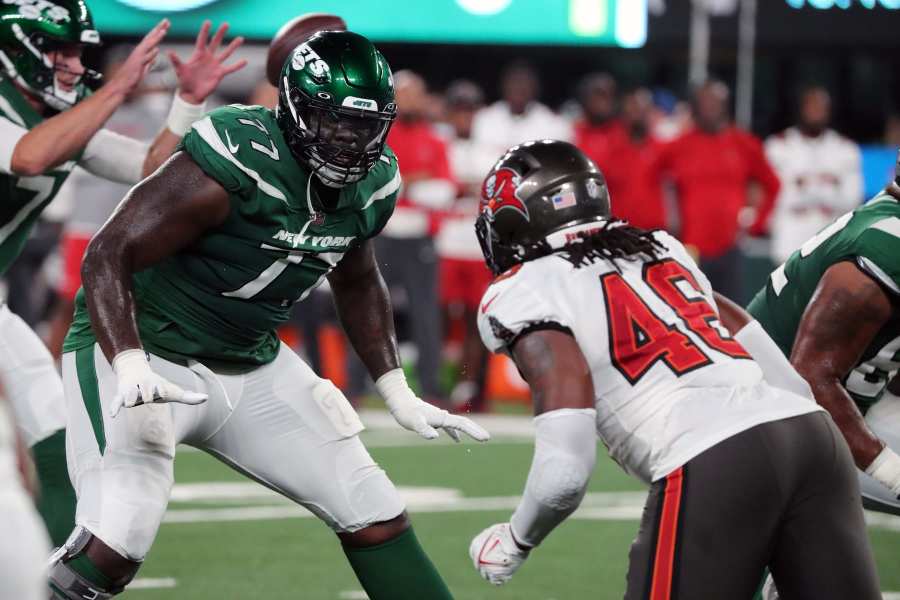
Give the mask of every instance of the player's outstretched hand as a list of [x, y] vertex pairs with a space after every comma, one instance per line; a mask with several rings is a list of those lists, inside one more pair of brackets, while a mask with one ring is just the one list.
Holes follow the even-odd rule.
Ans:
[[460, 431], [480, 442], [488, 441], [490, 437], [489, 433], [470, 419], [449, 413], [418, 398], [409, 387], [402, 370], [398, 368], [383, 375], [376, 381], [376, 387], [382, 395], [391, 414], [402, 427], [417, 433], [426, 439], [436, 439], [439, 435], [437, 429], [442, 429], [455, 441], [460, 441]]
[[501, 585], [508, 582], [528, 557], [529, 551], [519, 547], [514, 540], [509, 523], [499, 523], [491, 526], [484, 530], [473, 539], [469, 548], [469, 553], [475, 568], [483, 578], [495, 585]]
[[159, 53], [159, 45], [167, 33], [170, 27], [169, 19], [163, 19], [136, 45], [121, 68], [117, 70], [115, 76], [107, 83], [116, 91], [126, 95], [130, 93], [135, 89], [152, 66]]
[[195, 42], [193, 53], [184, 62], [173, 52], [168, 52], [168, 56], [172, 63], [178, 80], [179, 94], [184, 101], [193, 104], [200, 104], [215, 90], [224, 77], [243, 68], [247, 64], [247, 60], [240, 60], [228, 65], [224, 64], [244, 41], [242, 37], [235, 38], [222, 50], [221, 46], [229, 26], [226, 22], [221, 24], [211, 40], [207, 40], [212, 23], [207, 19], [201, 27]]
[[117, 393], [110, 408], [110, 417], [115, 418], [123, 407], [128, 408], [148, 403], [159, 403], [176, 402], [193, 405], [205, 402], [208, 398], [207, 394], [186, 391], [152, 371], [144, 351], [137, 349], [123, 351], [113, 359], [113, 369], [118, 378]]

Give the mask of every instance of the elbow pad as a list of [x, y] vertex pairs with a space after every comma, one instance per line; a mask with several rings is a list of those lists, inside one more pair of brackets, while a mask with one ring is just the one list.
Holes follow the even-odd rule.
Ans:
[[770, 385], [805, 397], [815, 401], [814, 396], [809, 385], [794, 368], [774, 341], [762, 327], [758, 321], [752, 320], [734, 335], [734, 339], [743, 346], [762, 370], [765, 379]]
[[523, 545], [536, 546], [560, 523], [576, 509], [582, 500], [596, 461], [596, 409], [561, 409], [542, 414], [535, 418], [536, 439], [534, 457], [523, 496], [511, 520], [513, 535]]

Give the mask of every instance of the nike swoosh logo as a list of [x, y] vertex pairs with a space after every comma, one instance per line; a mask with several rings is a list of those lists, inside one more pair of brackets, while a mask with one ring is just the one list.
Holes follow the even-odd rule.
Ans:
[[499, 295], [499, 294], [500, 293], [496, 294], [482, 305], [481, 310], [482, 314], [486, 313], [489, 307]]
[[230, 134], [227, 130], [225, 133], [226, 139], [229, 151], [233, 154], [236, 153], [239, 148], [239, 144], [232, 144], [232, 142], [230, 138]]

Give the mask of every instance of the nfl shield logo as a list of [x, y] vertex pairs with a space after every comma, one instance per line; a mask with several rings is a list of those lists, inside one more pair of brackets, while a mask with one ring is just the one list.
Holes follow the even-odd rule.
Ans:
[[590, 198], [597, 199], [600, 195], [600, 190], [597, 181], [593, 179], [588, 179], [585, 185], [587, 194]]
[[311, 224], [317, 226], [322, 226], [325, 222], [325, 217], [324, 213], [316, 212], [311, 215]]

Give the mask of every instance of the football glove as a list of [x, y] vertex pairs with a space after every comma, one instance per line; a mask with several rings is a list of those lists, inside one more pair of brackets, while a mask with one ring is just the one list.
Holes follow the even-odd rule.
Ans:
[[123, 407], [128, 408], [147, 403], [157, 403], [178, 402], [191, 405], [200, 404], [208, 399], [208, 394], [186, 391], [153, 372], [146, 355], [142, 349], [132, 349], [121, 352], [114, 358], [112, 366], [118, 380], [117, 393], [110, 408], [110, 417], [115, 418]]
[[509, 522], [490, 526], [475, 537], [470, 544], [469, 553], [475, 568], [482, 577], [494, 585], [501, 585], [509, 581], [513, 575], [521, 566], [529, 555], [529, 551], [520, 547], [514, 540]]
[[397, 368], [379, 377], [375, 384], [377, 389], [384, 399], [391, 414], [402, 427], [415, 432], [429, 440], [437, 438], [439, 434], [437, 428], [443, 429], [453, 440], [460, 442], [460, 431], [476, 440], [483, 442], [489, 439], [490, 435], [486, 430], [467, 418], [451, 414], [418, 398], [410, 388], [401, 369]]
[[881, 452], [865, 470], [865, 473], [871, 476], [877, 481], [889, 489], [894, 496], [900, 499], [900, 456], [890, 448], [885, 446]]

